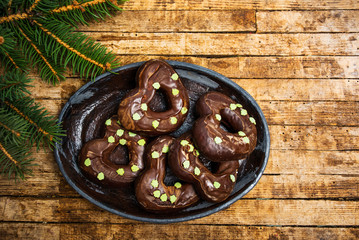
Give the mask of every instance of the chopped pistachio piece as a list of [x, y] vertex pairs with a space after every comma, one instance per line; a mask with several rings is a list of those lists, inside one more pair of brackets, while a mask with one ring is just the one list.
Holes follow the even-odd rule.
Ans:
[[176, 202], [177, 198], [175, 195], [171, 195], [170, 197], [170, 201], [173, 205], [174, 202]]
[[114, 143], [115, 142], [115, 138], [113, 136], [109, 136], [108, 139], [109, 144], [110, 143]]
[[177, 182], [173, 185], [178, 189], [182, 187], [182, 184], [179, 182]]
[[172, 89], [172, 93], [175, 97], [176, 96], [179, 94], [179, 90], [177, 89]]
[[148, 109], [148, 107], [146, 103], [142, 103], [141, 106], [141, 108], [143, 111], [147, 111]]
[[152, 123], [153, 128], [155, 128], [155, 129], [159, 126], [159, 122], [156, 120], [155, 119]]
[[164, 145], [162, 149], [163, 154], [164, 153], [168, 153], [169, 151], [169, 146], [168, 145]]
[[152, 84], [153, 88], [158, 89], [160, 88], [160, 83], [156, 82]]
[[249, 144], [250, 142], [250, 141], [248, 137], [244, 137], [243, 140], [243, 142]]
[[239, 136], [242, 136], [243, 137], [247, 135], [242, 131], [240, 131], [238, 132]]
[[151, 155], [152, 158], [159, 158], [160, 154], [156, 151], [153, 151]]
[[158, 181], [155, 179], [151, 181], [151, 186], [155, 188], [157, 188], [159, 185]]
[[139, 144], [137, 145], [143, 146], [147, 143], [146, 142], [144, 139], [140, 139], [137, 143]]
[[200, 154], [198, 150], [196, 149], [195, 148], [194, 155], [198, 157]]
[[141, 119], [141, 117], [138, 113], [134, 113], [132, 116], [133, 120], [135, 120], [136, 121]]
[[136, 165], [132, 165], [131, 168], [132, 173], [133, 172], [137, 172], [139, 169], [140, 168]]
[[183, 146], [185, 146], [189, 144], [190, 143], [186, 140], [181, 140], [180, 144]]
[[123, 176], [125, 171], [124, 170], [123, 168], [120, 168], [116, 171], [118, 175]]
[[100, 172], [101, 173], [98, 173], [97, 177], [99, 180], [103, 180], [104, 178], [104, 173]]
[[252, 117], [249, 118], [250, 122], [252, 122], [255, 126], [256, 124], [256, 122], [254, 118]]
[[160, 190], [155, 190], [153, 193], [153, 194], [155, 198], [159, 198], [161, 194]]
[[247, 115], [247, 110], [243, 109], [241, 109], [241, 115], [243, 116]]
[[116, 134], [120, 137], [124, 134], [124, 130], [122, 129], [118, 129], [116, 132]]
[[90, 158], [87, 158], [86, 160], [85, 158], [84, 165], [88, 167], [91, 165], [91, 161]]
[[242, 108], [243, 106], [241, 104], [237, 103], [236, 105], [238, 108]]
[[176, 117], [171, 117], [170, 120], [171, 124], [173, 124], [173, 125], [177, 123], [177, 121], [178, 121]]
[[215, 181], [213, 184], [216, 189], [218, 189], [221, 185], [219, 182]]
[[125, 145], [127, 143], [126, 139], [120, 139], [119, 142], [121, 145]]
[[135, 137], [136, 135], [136, 133], [130, 132], [128, 132], [129, 136], [131, 137]]
[[188, 169], [190, 164], [191, 163], [187, 160], [182, 163], [182, 164], [185, 169]]
[[118, 119], [117, 121], [117, 124], [120, 125], [121, 125], [121, 123]]
[[160, 196], [160, 200], [163, 202], [167, 201], [168, 198], [166, 194], [165, 193]]
[[188, 150], [189, 152], [193, 152], [194, 150], [194, 146], [192, 144], [188, 144], [189, 149]]
[[172, 74], [171, 79], [176, 80], [174, 81], [178, 80], [179, 77], [177, 73], [173, 73], [175, 74]]
[[235, 110], [237, 108], [236, 104], [232, 103], [231, 105], [230, 103], [230, 108], [231, 110]]
[[183, 107], [181, 110], [182, 115], [183, 114], [186, 114], [188, 110], [186, 107]]
[[110, 126], [111, 124], [111, 119], [107, 119], [105, 123], [105, 125]]
[[194, 174], [198, 176], [198, 174], [199, 176], [201, 172], [199, 168], [197, 167], [195, 167], [194, 172]]
[[236, 181], [236, 179], [234, 175], [232, 173], [230, 176], [231, 181], [234, 182]]
[[217, 144], [221, 144], [223, 140], [219, 137], [218, 136], [214, 138], [215, 143]]
[[215, 114], [215, 118], [219, 121], [221, 121], [221, 115], [219, 114]]

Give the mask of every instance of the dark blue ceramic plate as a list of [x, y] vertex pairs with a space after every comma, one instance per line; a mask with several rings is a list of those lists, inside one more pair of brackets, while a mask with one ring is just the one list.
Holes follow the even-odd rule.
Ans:
[[100, 76], [93, 82], [89, 82], [78, 90], [69, 100], [61, 111], [59, 118], [67, 132], [67, 136], [62, 139], [62, 144], [56, 145], [55, 157], [61, 171], [68, 183], [82, 196], [96, 205], [112, 213], [131, 219], [155, 223], [169, 223], [186, 221], [206, 216], [227, 208], [246, 194], [254, 187], [259, 180], [266, 166], [269, 155], [270, 138], [267, 124], [264, 115], [254, 99], [244, 90], [229, 79], [211, 70], [192, 64], [174, 61], [168, 61], [174, 68], [180, 76], [190, 96], [190, 108], [188, 117], [182, 127], [172, 134], [176, 137], [189, 130], [196, 118], [194, 109], [195, 103], [200, 96], [209, 91], [213, 90], [223, 92], [230, 96], [245, 107], [250, 115], [256, 119], [258, 135], [257, 146], [250, 156], [242, 163], [238, 179], [233, 191], [228, 199], [220, 203], [211, 203], [203, 201], [193, 206], [175, 213], [157, 214], [146, 211], [137, 203], [132, 184], [127, 188], [115, 189], [107, 188], [93, 182], [83, 175], [77, 164], [78, 154], [83, 144], [94, 138], [102, 138], [104, 131], [104, 121], [115, 114], [119, 103], [125, 94], [136, 85], [135, 80], [136, 72], [143, 62], [128, 65], [112, 70], [117, 74], [107, 73]]

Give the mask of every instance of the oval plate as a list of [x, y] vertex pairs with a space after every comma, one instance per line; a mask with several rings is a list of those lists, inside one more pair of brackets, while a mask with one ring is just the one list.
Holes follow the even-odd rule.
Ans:
[[116, 74], [106, 73], [96, 78], [94, 82], [87, 83], [74, 94], [65, 105], [60, 114], [59, 119], [68, 135], [62, 138], [62, 144], [57, 144], [54, 152], [56, 160], [63, 175], [69, 184], [82, 196], [94, 204], [112, 213], [134, 220], [156, 223], [170, 223], [186, 221], [206, 216], [227, 208], [250, 191], [260, 179], [268, 161], [270, 141], [268, 127], [264, 115], [255, 100], [244, 90], [225, 76], [211, 70], [195, 65], [183, 62], [167, 61], [180, 76], [184, 85], [188, 91], [190, 99], [190, 107], [188, 116], [184, 124], [175, 132], [171, 134], [176, 137], [189, 130], [196, 118], [194, 110], [195, 103], [200, 96], [209, 91], [213, 90], [225, 93], [245, 107], [250, 115], [255, 118], [258, 135], [256, 148], [247, 159], [242, 162], [235, 187], [229, 198], [219, 203], [212, 203], [201, 201], [195, 205], [175, 213], [156, 214], [145, 211], [137, 202], [134, 194], [133, 187], [117, 189], [104, 187], [90, 180], [82, 173], [77, 164], [78, 155], [83, 144], [92, 139], [102, 138], [104, 131], [104, 121], [116, 113], [117, 107], [121, 100], [128, 91], [136, 86], [135, 78], [137, 69], [144, 63], [142, 62], [131, 64], [113, 70]]

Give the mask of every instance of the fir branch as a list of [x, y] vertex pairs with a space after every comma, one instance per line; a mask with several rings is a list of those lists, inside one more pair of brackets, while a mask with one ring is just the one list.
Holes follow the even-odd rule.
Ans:
[[6, 109], [2, 107], [0, 107], [0, 134], [2, 138], [5, 143], [13, 143], [20, 146], [20, 145], [24, 145], [24, 144], [26, 140], [29, 136], [27, 131], [28, 127], [28, 123], [24, 119], [17, 115], [13, 114]]
[[11, 101], [24, 97], [31, 94], [30, 92], [27, 88], [32, 86], [28, 84], [33, 81], [22, 72], [20, 71], [11, 71], [6, 74], [2, 76], [0, 76], [0, 99], [3, 100], [8, 99]]
[[34, 166], [31, 162], [35, 159], [30, 158], [30, 153], [29, 149], [23, 146], [12, 145], [5, 143], [0, 140], [0, 168], [1, 174], [6, 175], [10, 178], [13, 175], [16, 181], [19, 178], [24, 180], [26, 175], [31, 175], [32, 171], [29, 167]]

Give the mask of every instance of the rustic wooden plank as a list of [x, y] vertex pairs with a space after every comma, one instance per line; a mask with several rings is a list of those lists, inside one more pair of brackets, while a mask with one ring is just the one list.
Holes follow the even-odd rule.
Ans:
[[126, 10], [212, 10], [216, 9], [227, 10], [250, 9], [269, 10], [293, 10], [297, 9], [304, 10], [329, 9], [359, 9], [359, 5], [357, 0], [342, 0], [338, 1], [334, 0], [326, 0], [328, 1], [320, 0], [316, 1], [308, 0], [299, 1], [293, 0], [267, 0], [245, 1], [230, 0], [222, 1], [211, 0], [195, 1], [187, 0], [183, 1], [163, 0], [139, 0], [137, 1], [128, 1], [122, 6]]
[[359, 237], [359, 229], [352, 227], [345, 228], [341, 227], [330, 228], [326, 227], [297, 227], [285, 226], [281, 227], [261, 226], [242, 226], [234, 225], [226, 226], [176, 224], [164, 225], [138, 223], [130, 224], [65, 224], [43, 223], [0, 223], [0, 232], [4, 236], [4, 240], [23, 239], [37, 239], [39, 235], [47, 239], [70, 239], [74, 240], [93, 239], [162, 239], [164, 235], [168, 239], [265, 239], [355, 239]]
[[257, 32], [261, 33], [264, 32], [268, 33], [271, 32], [285, 32], [283, 33], [294, 32], [296, 33], [301, 32], [328, 32], [332, 33], [337, 32], [359, 32], [359, 11], [349, 10], [334, 10], [330, 11], [259, 11], [256, 13], [257, 27]]
[[209, 11], [188, 11], [190, 10], [180, 11], [176, 10], [172, 11], [124, 11], [120, 14], [106, 20], [106, 23], [101, 22], [92, 24], [88, 26], [79, 27], [79, 31], [84, 32], [90, 32], [91, 36], [93, 32], [97, 33], [104, 32], [130, 32], [134, 33], [153, 32], [218, 32], [252, 32], [256, 31], [255, 14], [254, 10], [239, 9], [234, 11], [226, 11], [218, 10], [207, 12]]
[[[316, 225], [327, 226], [331, 225], [338, 226], [352, 226], [358, 224], [357, 213], [359, 202], [355, 201], [321, 200], [286, 200], [242, 199], [231, 206], [230, 208], [204, 218], [188, 222], [190, 224], [206, 224], [221, 225], [225, 224], [252, 225], [294, 225], [311, 226]], [[95, 223], [131, 223], [136, 222], [115, 215], [101, 209], [82, 198], [54, 198], [41, 199], [33, 198], [0, 197], [0, 208], [3, 214], [0, 217], [0, 221], [16, 221], [39, 222], [80, 222], [84, 223], [88, 222]]]
[[[307, 101], [358, 101], [359, 85], [359, 79], [231, 79], [248, 92], [258, 101], [265, 100], [274, 100]], [[66, 81], [62, 82], [56, 86], [51, 85], [44, 82], [37, 78], [32, 82], [33, 88], [29, 88], [32, 93], [32, 96], [36, 98], [67, 99], [73, 95], [76, 90], [82, 86], [85, 82], [78, 79], [68, 77]]]
[[229, 55], [252, 56], [269, 56], [267, 55], [286, 56], [319, 55], [319, 56], [334, 55], [359, 55], [359, 33], [353, 33], [329, 34], [326, 33], [312, 34], [301, 33], [295, 34], [258, 34], [242, 33], [238, 34], [230, 33], [224, 33], [222, 34], [214, 33], [132, 33], [92, 32], [91, 36], [116, 54], [136, 54], [140, 53], [145, 54], [155, 55], [159, 54], [164, 55], [183, 55], [218, 56]]

